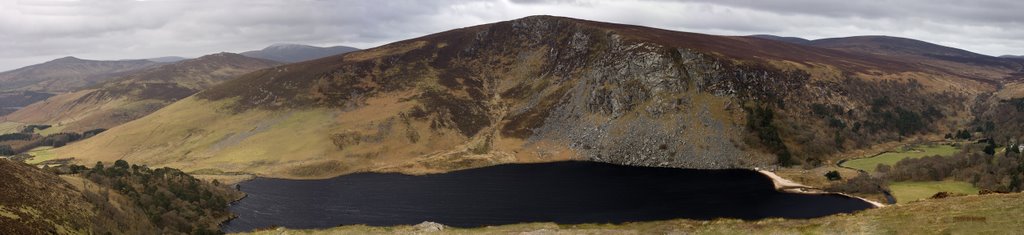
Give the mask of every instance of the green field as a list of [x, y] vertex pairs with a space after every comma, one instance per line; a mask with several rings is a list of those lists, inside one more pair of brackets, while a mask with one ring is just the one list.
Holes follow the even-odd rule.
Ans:
[[55, 158], [53, 151], [49, 151], [54, 147], [46, 146], [39, 146], [25, 153], [34, 157], [26, 161], [27, 163], [34, 164], [42, 162], [42, 161], [51, 160]]
[[979, 190], [970, 184], [965, 182], [957, 181], [947, 180], [945, 181], [911, 182], [910, 181], [896, 182], [891, 183], [889, 187], [898, 203], [905, 203], [928, 198], [939, 192], [947, 192], [972, 195], [977, 194]]
[[936, 145], [934, 146], [916, 146], [908, 151], [888, 152], [873, 157], [850, 160], [842, 163], [842, 166], [867, 171], [865, 172], [874, 173], [878, 164], [893, 165], [902, 159], [911, 158], [921, 158], [921, 157], [938, 155], [943, 156], [949, 156], [958, 152], [959, 148], [948, 145]]
[[47, 128], [43, 130], [36, 130], [35, 133], [44, 136], [46, 136], [62, 132], [66, 126], [62, 125], [54, 125], [54, 126]]

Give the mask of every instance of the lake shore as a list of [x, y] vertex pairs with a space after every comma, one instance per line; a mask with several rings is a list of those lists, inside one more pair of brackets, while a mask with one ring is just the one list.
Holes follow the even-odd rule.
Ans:
[[831, 192], [824, 191], [824, 190], [808, 186], [783, 178], [773, 172], [761, 169], [755, 169], [755, 170], [771, 179], [776, 190], [783, 192], [806, 194], [835, 194], [853, 198], [859, 199], [871, 204], [877, 208], [887, 207], [884, 204], [864, 198], [843, 193]]

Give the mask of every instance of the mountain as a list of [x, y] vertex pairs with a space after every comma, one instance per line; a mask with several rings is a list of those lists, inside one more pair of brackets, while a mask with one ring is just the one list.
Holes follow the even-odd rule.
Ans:
[[243, 55], [251, 57], [272, 60], [287, 63], [291, 63], [316, 59], [350, 52], [359, 50], [355, 48], [342, 46], [326, 47], [320, 47], [295, 44], [275, 44], [261, 50], [251, 51], [240, 53]]
[[156, 62], [165, 63], [169, 63], [178, 62], [183, 60], [187, 60], [188, 58], [176, 56], [169, 56], [165, 57], [161, 57], [146, 59], [148, 60]]
[[[999, 89], [998, 78], [1007, 77], [1008, 69], [993, 70], [987, 78], [970, 76], [914, 61], [922, 57], [860, 52], [794, 44], [753, 37], [717, 36], [549, 16], [533, 16], [527, 18], [457, 29], [359, 51], [253, 72], [215, 86], [134, 121], [113, 128], [94, 137], [51, 151], [50, 158], [74, 157], [79, 162], [112, 161], [118, 159], [203, 172], [244, 172], [269, 177], [296, 178], [320, 178], [361, 171], [436, 172], [514, 162], [542, 162], [572, 159], [635, 165], [714, 169], [799, 165], [815, 166], [838, 160], [839, 154], [916, 136], [946, 133], [969, 121], [970, 99]], [[963, 67], [978, 66], [971, 61], [947, 63]]]
[[751, 35], [748, 37], [754, 37], [759, 38], [779, 41], [796, 44], [807, 44], [811, 43], [811, 40], [806, 39], [797, 37], [788, 37], [772, 35], [763, 34], [759, 34], [757, 35]]
[[960, 49], [948, 47], [913, 39], [884, 36], [855, 36], [857, 37], [834, 38], [814, 40], [808, 45], [839, 50], [855, 53], [866, 53], [889, 56], [915, 62], [930, 67], [934, 70], [940, 70], [946, 73], [956, 74], [963, 77], [970, 77], [982, 82], [997, 84], [999, 80], [1024, 78], [1015, 76], [1007, 76], [1008, 72], [1020, 71], [1024, 67], [1021, 63], [995, 57], [975, 53]]
[[280, 64], [274, 61], [252, 58], [230, 53], [219, 53], [141, 70], [80, 91], [63, 94], [32, 104], [6, 116], [6, 120], [15, 122], [37, 124], [53, 124], [56, 129], [79, 132], [97, 128], [109, 128], [146, 115], [175, 101], [239, 75]]
[[999, 57], [1001, 58], [1018, 59], [1024, 59], [1024, 55], [1003, 55]]
[[126, 73], [158, 65], [159, 63], [147, 60], [100, 61], [92, 60], [85, 60], [73, 57], [65, 57], [59, 59], [6, 72], [0, 73], [0, 91], [30, 91], [54, 93], [73, 91], [80, 88], [96, 84]]

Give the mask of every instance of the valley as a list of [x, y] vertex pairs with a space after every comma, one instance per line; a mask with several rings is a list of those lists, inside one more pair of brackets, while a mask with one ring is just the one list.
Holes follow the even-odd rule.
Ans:
[[[365, 49], [276, 43], [261, 50], [145, 60], [99, 61], [68, 57], [0, 73], [0, 168], [8, 169], [3, 190], [33, 189], [0, 203], [0, 225], [12, 225], [6, 233], [198, 233], [251, 232], [257, 234], [302, 233], [416, 233], [442, 229], [446, 233], [811, 233], [1004, 233], [1020, 227], [1024, 184], [1024, 60], [995, 57], [909, 38], [872, 36], [808, 39], [768, 35], [722, 36], [547, 15], [538, 15], [436, 32]], [[63, 214], [57, 204], [73, 205]]]

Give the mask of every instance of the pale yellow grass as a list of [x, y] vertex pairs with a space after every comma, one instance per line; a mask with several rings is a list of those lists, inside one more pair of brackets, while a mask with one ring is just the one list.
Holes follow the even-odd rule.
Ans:
[[20, 132], [23, 127], [26, 124], [18, 122], [12, 122], [6, 121], [4, 122], [0, 122], [0, 134], [4, 134]]
[[[327, 178], [347, 173], [388, 169], [416, 174], [416, 169], [403, 169], [395, 167], [408, 164], [466, 143], [466, 138], [448, 130], [431, 130], [429, 122], [415, 120], [403, 121], [399, 114], [412, 108], [416, 101], [400, 101], [414, 93], [386, 94], [366, 101], [367, 106], [345, 111], [324, 108], [271, 111], [255, 109], [235, 114], [224, 107], [234, 101], [214, 102], [192, 98], [185, 99], [140, 119], [116, 127], [96, 136], [53, 151], [56, 158], [73, 158], [80, 163], [89, 164], [99, 161], [111, 162], [118, 159], [153, 166], [167, 166], [181, 169], [187, 172], [201, 170], [248, 173], [261, 176], [287, 178]], [[363, 142], [341, 149], [333, 144], [331, 137], [335, 133], [355, 133], [365, 137]], [[407, 138], [408, 132], [414, 132], [421, 137], [414, 143]], [[390, 132], [381, 133], [383, 126], [389, 126]], [[449, 170], [444, 164], [434, 167]]]

